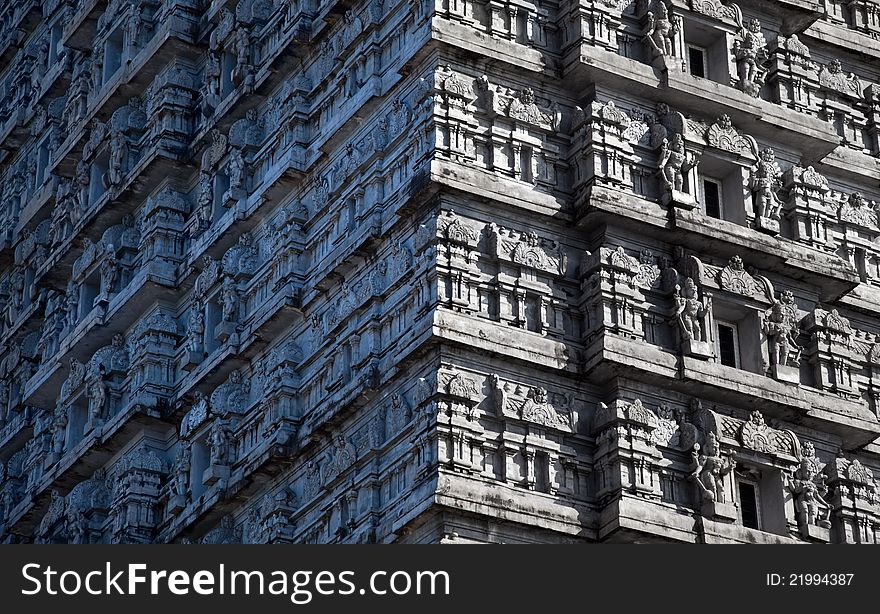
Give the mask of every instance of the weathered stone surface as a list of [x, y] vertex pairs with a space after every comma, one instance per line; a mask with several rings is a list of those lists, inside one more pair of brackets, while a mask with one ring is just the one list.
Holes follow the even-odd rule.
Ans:
[[367, 1], [339, 4], [234, 0], [226, 3], [74, 1], [44, 3], [42, 14], [14, 0], [0, 8], [0, 333], [0, 541], [71, 543], [507, 542], [874, 543], [880, 540], [878, 381], [880, 377], [880, 85], [877, 12], [866, 2], [659, 0], [506, 4]]

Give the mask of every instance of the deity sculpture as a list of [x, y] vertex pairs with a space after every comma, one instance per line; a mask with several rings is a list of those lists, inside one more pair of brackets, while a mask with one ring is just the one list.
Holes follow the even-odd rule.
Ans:
[[698, 297], [696, 286], [692, 278], [688, 277], [685, 280], [683, 288], [677, 284], [674, 291], [675, 311], [673, 316], [678, 324], [683, 341], [693, 340], [698, 341], [705, 341], [705, 337], [702, 324], [703, 319], [707, 314], [707, 308]]
[[234, 286], [234, 281], [230, 278], [226, 278], [221, 289], [222, 322], [234, 322], [236, 317], [239, 298], [238, 293]]
[[650, 10], [647, 14], [648, 26], [645, 35], [645, 39], [651, 48], [654, 56], [673, 56], [673, 37], [678, 33], [678, 26], [672, 18], [665, 2], [662, 0], [656, 3], [657, 8], [656, 13]]
[[101, 265], [100, 273], [101, 277], [101, 291], [104, 296], [109, 296], [113, 291], [119, 272], [119, 261], [116, 255], [116, 247], [112, 244], [106, 244], [104, 260]]
[[829, 520], [831, 507], [824, 498], [827, 488], [824, 482], [824, 477], [821, 471], [824, 465], [815, 457], [812, 444], [807, 443], [797, 469], [793, 471], [791, 475], [785, 473], [786, 485], [795, 498], [795, 505], [799, 522], [805, 525], [813, 525], [828, 529], [832, 526]]
[[191, 352], [197, 352], [201, 351], [205, 329], [205, 322], [203, 310], [200, 305], [194, 305], [190, 311], [187, 329], [187, 349]]
[[9, 386], [5, 377], [0, 379], [0, 427], [5, 426], [8, 420], [9, 406]]
[[765, 314], [763, 332], [767, 335], [770, 347], [770, 363], [772, 367], [778, 365], [798, 367], [801, 350], [797, 343], [798, 329], [797, 309], [791, 291], [784, 291], [781, 296]]
[[762, 63], [767, 60], [766, 42], [761, 30], [760, 22], [752, 17], [745, 26], [741, 26], [737, 34], [733, 49], [739, 74], [739, 89], [751, 95], [757, 97], [763, 84], [763, 74]]
[[230, 152], [227, 170], [229, 181], [229, 188], [232, 190], [242, 187], [243, 181], [244, 165], [244, 161], [240, 150], [236, 148]]
[[226, 465], [228, 461], [229, 449], [228, 432], [225, 425], [219, 420], [215, 420], [212, 426], [208, 439], [208, 443], [210, 447], [210, 465]]
[[679, 133], [674, 133], [671, 141], [664, 138], [661, 145], [660, 166], [663, 182], [667, 189], [681, 193], [684, 187], [684, 174], [695, 165], [686, 151], [683, 136]]
[[172, 485], [173, 495], [184, 497], [188, 494], [191, 463], [191, 448], [189, 442], [181, 441], [174, 464], [171, 471], [172, 477]]
[[125, 170], [124, 165], [127, 146], [124, 134], [119, 130], [114, 130], [111, 135], [110, 144], [110, 156], [105, 187], [109, 187], [117, 185], [122, 182]]
[[63, 451], [65, 440], [65, 435], [68, 422], [67, 413], [66, 409], [59, 408], [54, 411], [52, 426], [52, 438], [51, 442], [53, 455], [61, 455]]
[[89, 396], [91, 400], [91, 416], [93, 420], [99, 420], [103, 419], [108, 398], [108, 391], [107, 384], [101, 376], [89, 386]]
[[213, 204], [213, 181], [210, 173], [202, 172], [199, 179], [198, 196], [195, 212], [199, 228], [206, 228], [211, 225]]
[[774, 151], [768, 147], [759, 152], [757, 162], [752, 172], [750, 183], [755, 195], [755, 205], [756, 213], [759, 219], [779, 220], [782, 203], [776, 195], [782, 184], [782, 172], [776, 160]]
[[692, 453], [692, 477], [695, 479], [705, 501], [723, 504], [727, 502], [727, 496], [724, 487], [724, 476], [732, 470], [733, 465], [728, 458], [721, 458], [720, 450], [715, 433], [709, 432], [705, 439], [705, 450], [701, 453], [700, 444], [695, 442]]

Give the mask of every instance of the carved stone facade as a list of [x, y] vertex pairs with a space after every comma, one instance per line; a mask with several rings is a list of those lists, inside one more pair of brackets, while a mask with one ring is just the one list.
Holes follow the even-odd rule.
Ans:
[[0, 540], [11, 543], [569, 542], [878, 543], [880, 536], [880, 238], [880, 23], [870, 1], [579, 0], [426, 2], [306, 0], [9, 0], [0, 9]]

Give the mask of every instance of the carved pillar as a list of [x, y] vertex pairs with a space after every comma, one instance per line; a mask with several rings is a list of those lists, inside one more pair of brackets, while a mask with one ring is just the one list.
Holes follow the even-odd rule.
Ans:
[[169, 312], [159, 309], [148, 316], [137, 326], [132, 337], [129, 397], [131, 405], [140, 405], [146, 410], [161, 411], [173, 396], [175, 376], [175, 357], [178, 345], [182, 336], [175, 321]]
[[852, 341], [853, 331], [848, 320], [842, 316], [835, 309], [829, 312], [821, 309], [816, 309], [805, 317], [804, 328], [809, 335], [809, 343], [805, 351], [809, 364], [813, 366], [815, 383], [820, 388], [848, 396], [855, 397], [858, 393], [855, 376], [864, 357], [857, 355]]
[[825, 472], [828, 477], [827, 482], [830, 492], [827, 499], [832, 508], [831, 519], [838, 543], [876, 544], [880, 542], [880, 500], [876, 481], [871, 471], [856, 460], [851, 461], [840, 456], [825, 468]]
[[599, 470], [599, 481], [596, 496], [601, 500], [618, 494], [631, 494], [655, 500], [662, 498], [659, 461], [662, 456], [653, 442], [652, 433], [658, 427], [657, 417], [638, 400], [629, 403], [617, 400], [608, 405], [600, 404], [593, 422], [592, 431], [596, 438], [597, 448], [594, 454], [595, 463]]
[[112, 543], [153, 543], [160, 520], [159, 499], [163, 481], [166, 470], [164, 464], [154, 451], [143, 446], [122, 459], [116, 470], [114, 494], [111, 509], [113, 524]]

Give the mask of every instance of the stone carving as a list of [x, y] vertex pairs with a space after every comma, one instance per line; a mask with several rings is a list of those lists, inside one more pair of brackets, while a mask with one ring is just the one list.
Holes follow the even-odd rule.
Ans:
[[674, 38], [679, 30], [678, 22], [672, 15], [666, 0], [655, 0], [652, 6], [654, 10], [648, 10], [647, 15], [647, 28], [644, 34], [644, 39], [651, 50], [654, 57], [674, 55]]
[[325, 463], [323, 479], [323, 483], [326, 485], [351, 466], [356, 461], [356, 454], [355, 449], [342, 433], [338, 433], [335, 439], [335, 446], [332, 457]]
[[747, 155], [757, 148], [753, 144], [752, 140], [739, 134], [732, 124], [730, 117], [724, 114], [714, 123], [708, 128], [705, 137], [708, 144], [713, 147], [740, 155]]
[[846, 200], [842, 202], [838, 210], [838, 216], [841, 221], [850, 223], [865, 227], [874, 230], [880, 230], [880, 226], [878, 226], [878, 220], [875, 202], [866, 200], [861, 193], [853, 192]]
[[828, 65], [824, 66], [819, 70], [818, 77], [819, 84], [824, 87], [828, 88], [849, 96], [861, 97], [863, 93], [864, 87], [858, 77], [851, 73], [843, 73], [842, 66], [840, 60], [834, 58]]
[[200, 304], [196, 303], [190, 308], [187, 326], [187, 350], [194, 353], [199, 353], [203, 351], [203, 343], [205, 330], [204, 309]]
[[107, 405], [109, 398], [109, 393], [107, 383], [102, 377], [98, 378], [89, 385], [89, 396], [91, 403], [91, 418], [93, 422], [99, 422], [104, 419], [107, 409]]
[[218, 280], [220, 275], [221, 270], [220, 263], [215, 260], [209, 255], [203, 255], [203, 268], [196, 280], [194, 290], [194, 294], [197, 299], [201, 299], [205, 298], [208, 292]]
[[228, 380], [216, 388], [212, 394], [210, 400], [210, 404], [212, 411], [220, 415], [225, 415], [228, 413], [243, 413], [249, 406], [250, 379], [246, 380], [240, 370], [233, 370], [230, 374]]
[[124, 133], [120, 130], [114, 130], [111, 132], [110, 145], [110, 157], [107, 174], [104, 179], [105, 187], [109, 188], [121, 184], [127, 170], [125, 166], [128, 151], [128, 147]]
[[233, 148], [230, 153], [227, 168], [227, 172], [229, 180], [229, 188], [230, 192], [241, 189], [244, 184], [245, 165], [240, 148]]
[[200, 172], [199, 178], [197, 202], [194, 211], [197, 222], [198, 229], [203, 230], [210, 226], [213, 218], [213, 178], [208, 172]]
[[222, 316], [222, 322], [235, 322], [238, 313], [239, 297], [234, 281], [230, 278], [225, 278], [223, 284], [220, 296]]
[[[823, 497], [827, 492], [823, 470], [825, 466], [815, 455], [813, 445], [808, 442], [802, 446], [802, 452], [798, 466], [791, 474], [784, 472], [786, 486], [795, 498], [795, 506], [799, 524], [805, 537], [811, 537], [810, 528], [816, 526], [826, 530], [832, 527], [829, 519], [831, 507]], [[829, 537], [825, 536], [824, 541], [828, 541]]]
[[201, 424], [207, 419], [209, 408], [208, 400], [200, 390], [193, 393], [193, 402], [190, 411], [185, 414], [181, 422], [180, 431], [180, 437], [186, 438]]
[[766, 71], [763, 65], [768, 58], [765, 39], [761, 31], [761, 24], [757, 19], [751, 18], [745, 25], [738, 19], [738, 29], [733, 49], [735, 60], [736, 58], [739, 79], [737, 85], [744, 92], [754, 97], [758, 96], [763, 85]]
[[664, 138], [661, 147], [661, 158], [660, 165], [664, 182], [668, 190], [672, 190], [682, 192], [684, 185], [684, 173], [687, 169], [687, 165], [688, 155], [685, 149], [683, 137], [679, 134], [674, 134], [671, 143]]
[[725, 5], [723, 0], [689, 0], [689, 4], [694, 11], [716, 19], [729, 19], [741, 22], [741, 12], [736, 4]]
[[757, 227], [774, 234], [779, 232], [780, 209], [783, 205], [776, 194], [782, 185], [782, 172], [776, 160], [774, 151], [768, 147], [757, 153], [757, 161], [751, 172], [750, 187], [753, 190]]
[[112, 244], [106, 244], [104, 251], [104, 257], [101, 266], [101, 293], [104, 298], [109, 298], [114, 292], [114, 288], [119, 275], [120, 265], [119, 260], [116, 254], [116, 247]]
[[715, 432], [708, 432], [705, 437], [705, 445], [701, 448], [700, 443], [694, 443], [692, 451], [692, 476], [696, 483], [704, 501], [713, 504], [728, 504], [724, 478], [732, 470], [734, 466], [729, 457], [723, 457]]
[[572, 431], [572, 398], [567, 395], [565, 404], [560, 407], [549, 402], [549, 396], [547, 390], [541, 387], [531, 389], [521, 407], [521, 418], [526, 421], [549, 427], [568, 431]]
[[651, 434], [651, 438], [654, 444], [663, 446], [674, 447], [678, 447], [680, 442], [680, 436], [679, 423], [682, 419], [681, 411], [673, 408], [664, 403], [659, 406], [657, 412], [657, 428]]
[[742, 445], [748, 448], [759, 452], [768, 453], [774, 452], [776, 448], [772, 440], [773, 437], [772, 430], [765, 424], [763, 416], [759, 411], [756, 410], [751, 412], [749, 420], [743, 424], [740, 430], [739, 438]]
[[549, 272], [558, 275], [564, 275], [568, 264], [568, 257], [562, 246], [557, 242], [541, 238], [535, 232], [525, 232], [519, 233], [491, 223], [488, 227], [490, 240], [498, 257], [509, 258], [512, 262], [532, 268]]
[[711, 355], [711, 351], [708, 347], [705, 323], [711, 304], [698, 296], [698, 290], [692, 278], [687, 277], [684, 282], [684, 286], [676, 285], [673, 296], [675, 302], [673, 317], [674, 321], [677, 325], [683, 350], [687, 354]]
[[215, 419], [211, 427], [207, 442], [210, 447], [209, 463], [213, 466], [226, 466], [230, 461], [230, 434], [227, 423], [220, 419]]
[[189, 493], [189, 486], [191, 466], [191, 444], [187, 441], [181, 441], [178, 446], [177, 454], [170, 473], [171, 485], [171, 491], [174, 496], [186, 498]]
[[67, 408], [58, 406], [55, 410], [52, 425], [52, 436], [51, 440], [52, 452], [56, 457], [61, 455], [64, 450], [66, 435], [66, 430], [68, 423]]
[[798, 333], [798, 323], [797, 308], [794, 302], [793, 294], [786, 290], [765, 314], [764, 325], [764, 331], [770, 341], [770, 359], [772, 365], [797, 365], [800, 356], [801, 350], [796, 341]]
[[721, 270], [719, 276], [719, 282], [722, 289], [739, 294], [750, 296], [757, 292], [757, 283], [753, 277], [749, 273], [745, 271], [742, 259], [738, 256], [733, 256], [726, 267]]

